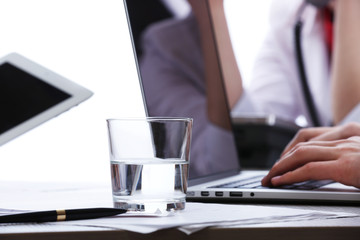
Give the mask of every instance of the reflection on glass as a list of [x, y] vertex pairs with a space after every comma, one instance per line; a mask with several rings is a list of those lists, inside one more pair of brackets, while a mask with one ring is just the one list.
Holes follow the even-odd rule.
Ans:
[[[190, 178], [222, 172], [239, 168], [238, 161], [233, 135], [231, 129], [231, 123], [220, 66], [216, 52], [216, 45], [214, 39], [208, 39], [207, 46], [201, 41], [198, 25], [198, 19], [190, 12], [184, 17], [175, 17], [169, 8], [162, 1], [152, 0], [146, 0], [146, 7], [143, 0], [126, 0], [131, 28], [133, 35], [139, 68], [148, 114], [150, 116], [190, 117], [194, 119], [190, 166]], [[213, 63], [212, 68], [205, 72], [204, 56], [211, 58]], [[211, 23], [208, 30], [212, 30]]]

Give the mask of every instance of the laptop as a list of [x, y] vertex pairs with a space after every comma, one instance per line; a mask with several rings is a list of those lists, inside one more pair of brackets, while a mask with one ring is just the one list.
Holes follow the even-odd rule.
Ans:
[[[199, 43], [199, 38], [194, 21], [194, 17], [190, 14], [185, 18], [171, 17], [166, 17], [171, 11], [167, 11], [163, 16], [157, 15], [158, 20], [153, 22], [144, 22], [140, 31], [139, 22], [144, 21], [142, 1], [124, 0], [125, 8], [134, 49], [135, 61], [137, 66], [145, 107], [148, 116], [190, 117], [194, 118], [193, 139], [191, 150], [189, 185], [187, 192], [187, 201], [212, 202], [238, 202], [295, 203], [311, 203], [360, 204], [360, 190], [355, 188], [331, 181], [311, 181], [275, 188], [262, 187], [260, 181], [266, 174], [268, 170], [241, 170], [241, 163], [235, 141], [232, 122], [223, 80], [221, 64], [217, 52], [217, 45], [213, 26], [209, 24], [213, 37], [206, 51], [212, 51], [215, 63], [213, 72], [216, 76], [218, 93], [222, 100], [218, 102], [222, 116], [222, 128], [212, 130], [213, 135], [206, 135], [206, 140], [214, 143], [211, 147], [207, 147], [205, 151], [201, 151], [204, 144], [199, 140], [205, 124], [197, 124], [197, 122], [206, 123], [207, 121], [201, 118], [201, 112], [206, 112], [206, 106], [203, 101], [206, 96], [205, 84], [203, 79], [204, 71], [202, 65], [201, 51], [192, 45]], [[146, 13], [150, 14], [157, 11], [148, 6]], [[150, 2], [158, 4], [164, 2], [160, 0], [151, 0]], [[191, 103], [193, 99], [201, 99], [197, 104]], [[169, 36], [172, 32], [176, 36]], [[189, 84], [188, 88], [183, 86]], [[200, 97], [196, 98], [197, 93]]]
[[0, 58], [0, 107], [1, 111], [0, 126], [0, 146], [4, 144], [50, 119], [77, 105], [92, 96], [93, 93], [89, 90], [55, 73], [35, 62], [17, 53], [11, 53]]

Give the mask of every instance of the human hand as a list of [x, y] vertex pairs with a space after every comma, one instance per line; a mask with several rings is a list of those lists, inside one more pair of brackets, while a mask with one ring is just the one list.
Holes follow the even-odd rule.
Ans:
[[353, 123], [342, 126], [329, 128], [313, 128], [300, 131], [284, 153], [279, 161], [275, 164], [266, 177], [262, 181], [263, 186], [277, 186], [310, 180], [319, 180], [330, 179], [347, 185], [351, 185], [360, 188], [360, 136], [360, 124], [356, 123]]
[[281, 158], [285, 156], [289, 151], [293, 150], [296, 145], [302, 142], [315, 141], [328, 141], [335, 140], [346, 139], [352, 136], [360, 136], [360, 123], [353, 122], [342, 126], [328, 127], [323, 127], [305, 128], [298, 131], [298, 132], [285, 148], [282, 154], [281, 153]]

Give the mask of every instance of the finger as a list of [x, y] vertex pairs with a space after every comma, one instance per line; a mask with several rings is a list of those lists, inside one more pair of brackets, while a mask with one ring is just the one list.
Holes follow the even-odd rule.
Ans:
[[[311, 140], [311, 141], [299, 143], [291, 149], [285, 154], [282, 157], [279, 161], [286, 158], [289, 154], [290, 155], [297, 150], [302, 147], [310, 146], [327, 147], [334, 147], [340, 144], [342, 140], [332, 141], [315, 141]], [[278, 163], [277, 161], [276, 165]]]
[[315, 137], [309, 140], [314, 141], [327, 141], [343, 139], [343, 132], [342, 128], [338, 127], [334, 127], [331, 131], [328, 131]]
[[330, 141], [314, 141], [312, 140], [308, 142], [300, 143], [297, 145], [292, 149], [275, 164], [275, 165], [279, 163], [281, 160], [285, 159], [294, 152], [298, 150], [299, 148], [303, 148], [307, 146], [311, 146], [316, 147], [314, 146], [323, 147], [336, 148], [337, 146], [337, 149], [331, 149], [332, 152], [332, 150], [336, 150], [336, 151], [332, 153], [337, 153], [339, 154], [333, 156], [337, 158], [342, 152], [346, 151], [350, 151], [349, 147], [357, 152], [359, 148], [358, 143], [360, 142], [360, 138], [359, 136], [356, 136], [345, 139], [336, 140]]
[[332, 159], [337, 159], [339, 155], [339, 151], [335, 148], [333, 148], [326, 146], [302, 145], [295, 150], [290, 154], [287, 155], [274, 165], [267, 175], [262, 180], [262, 186], [271, 186], [271, 180], [273, 177], [281, 175], [287, 172], [291, 171], [304, 165], [310, 162], [325, 161]]
[[356, 142], [360, 142], [360, 136], [353, 136], [347, 139], [349, 140], [356, 141]]
[[313, 138], [331, 130], [331, 128], [329, 127], [321, 127], [317, 128], [307, 128], [299, 130], [298, 132], [292, 140], [288, 143], [283, 152], [281, 155], [281, 157], [283, 156], [291, 149], [296, 145], [301, 142], [306, 142]]
[[305, 165], [293, 171], [288, 172], [280, 176], [277, 176], [271, 179], [272, 186], [278, 186], [285, 185], [311, 180], [336, 180], [335, 176], [338, 166], [337, 161], [326, 161], [322, 162], [312, 162]]
[[325, 140], [323, 141], [336, 140], [345, 139], [350, 137], [353, 136], [359, 136], [360, 134], [360, 124], [358, 123], [348, 123], [348, 124], [341, 126], [333, 127], [333, 129], [317, 136], [312, 138], [311, 141], [314, 140]]

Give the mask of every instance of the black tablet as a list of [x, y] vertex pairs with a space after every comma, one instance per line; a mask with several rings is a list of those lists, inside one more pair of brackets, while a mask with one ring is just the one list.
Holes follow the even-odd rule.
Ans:
[[87, 89], [65, 78], [26, 58], [16, 53], [12, 53], [5, 56], [0, 59], [0, 145], [1, 145], [13, 139], [23, 133], [54, 117], [89, 98], [93, 93]]

